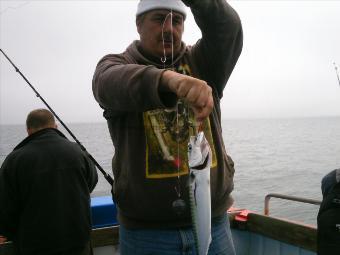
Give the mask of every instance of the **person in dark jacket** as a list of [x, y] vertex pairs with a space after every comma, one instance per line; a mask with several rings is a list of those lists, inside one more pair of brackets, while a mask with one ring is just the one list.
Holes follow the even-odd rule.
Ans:
[[317, 255], [340, 255], [340, 169], [335, 169], [324, 176], [321, 182], [321, 187], [323, 198], [322, 202], [320, 206], [317, 218]]
[[92, 254], [92, 248], [90, 244], [91, 219], [90, 214], [90, 194], [93, 190], [98, 180], [96, 169], [85, 153], [81, 150], [77, 144], [70, 141], [58, 130], [52, 113], [45, 109], [37, 109], [29, 113], [26, 122], [28, 136], [7, 156], [0, 169], [0, 234], [13, 241], [19, 255], [55, 255], [62, 254], [87, 255]]
[[[188, 186], [189, 173], [188, 160], [188, 140], [199, 127], [203, 130], [212, 150], [212, 162], [210, 171], [212, 238], [209, 254], [234, 255], [235, 251], [231, 236], [229, 223], [226, 212], [233, 202], [231, 194], [233, 187], [234, 163], [227, 153], [222, 136], [220, 101], [223, 95], [223, 91], [241, 53], [243, 38], [241, 21], [235, 10], [224, 0], [141, 0], [138, 5], [136, 15], [136, 24], [140, 39], [131, 43], [123, 53], [106, 55], [98, 62], [93, 79], [93, 95], [104, 111], [115, 150], [112, 163], [115, 180], [114, 197], [117, 203], [120, 226], [120, 250], [122, 255], [155, 254], [162, 255], [195, 254], [195, 243], [192, 226]], [[185, 4], [189, 7], [202, 34], [202, 38], [191, 46], [186, 46], [182, 39], [187, 8]]]

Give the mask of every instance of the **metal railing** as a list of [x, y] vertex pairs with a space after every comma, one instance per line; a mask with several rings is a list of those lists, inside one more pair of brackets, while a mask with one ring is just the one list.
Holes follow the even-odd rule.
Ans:
[[272, 197], [277, 198], [288, 200], [305, 203], [317, 205], [321, 205], [321, 201], [319, 200], [311, 199], [300, 197], [293, 196], [280, 194], [276, 193], [271, 193], [267, 195], [266, 195], [265, 199], [264, 212], [265, 215], [269, 215], [269, 202]]

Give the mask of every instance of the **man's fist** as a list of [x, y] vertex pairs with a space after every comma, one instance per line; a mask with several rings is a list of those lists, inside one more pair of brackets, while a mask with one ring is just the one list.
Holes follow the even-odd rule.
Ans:
[[190, 76], [185, 75], [172, 71], [168, 70], [163, 73], [161, 80], [161, 85], [168, 88], [168, 90], [176, 94], [178, 98], [180, 98], [187, 102], [192, 109], [195, 115], [195, 118], [200, 122], [207, 118], [211, 112], [214, 105], [212, 93], [212, 89], [205, 81], [194, 78]]

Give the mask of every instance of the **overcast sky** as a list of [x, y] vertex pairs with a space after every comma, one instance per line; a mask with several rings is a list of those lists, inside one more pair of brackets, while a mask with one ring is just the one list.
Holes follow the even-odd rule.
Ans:
[[[224, 92], [222, 103], [222, 118], [251, 118], [327, 116], [340, 116], [340, 87], [337, 80], [333, 62], [340, 64], [340, 1], [243, 1], [229, 1], [241, 16], [244, 32], [244, 45], [242, 54]], [[4, 1], [0, 0], [0, 46], [9, 56], [50, 105], [65, 122], [82, 122], [103, 121], [102, 112], [92, 96], [91, 83], [93, 73], [98, 60], [107, 53], [121, 53], [133, 40], [138, 39], [134, 21], [137, 1], [13, 1]], [[0, 55], [0, 124], [23, 123], [29, 110], [45, 107], [4, 57]], [[200, 37], [200, 33], [190, 13], [185, 23], [184, 41], [188, 44], [194, 44]]]

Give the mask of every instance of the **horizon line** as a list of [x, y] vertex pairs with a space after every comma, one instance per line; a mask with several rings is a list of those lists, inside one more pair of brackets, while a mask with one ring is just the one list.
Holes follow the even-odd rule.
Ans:
[[[269, 117], [221, 117], [221, 120], [260, 120], [281, 119], [307, 119], [328, 118], [340, 118], [340, 115], [316, 115], [314, 116], [291, 116], [275, 117], [277, 116]], [[70, 122], [64, 121], [64, 123], [71, 124], [102, 124], [107, 122], [104, 120], [96, 120], [94, 121], [78, 121]], [[19, 123], [15, 122], [3, 123], [0, 122], [0, 126], [23, 125], [24, 127], [25, 123]], [[56, 121], [57, 124], [60, 124], [60, 122]], [[61, 126], [59, 127], [63, 128], [65, 127]]]

